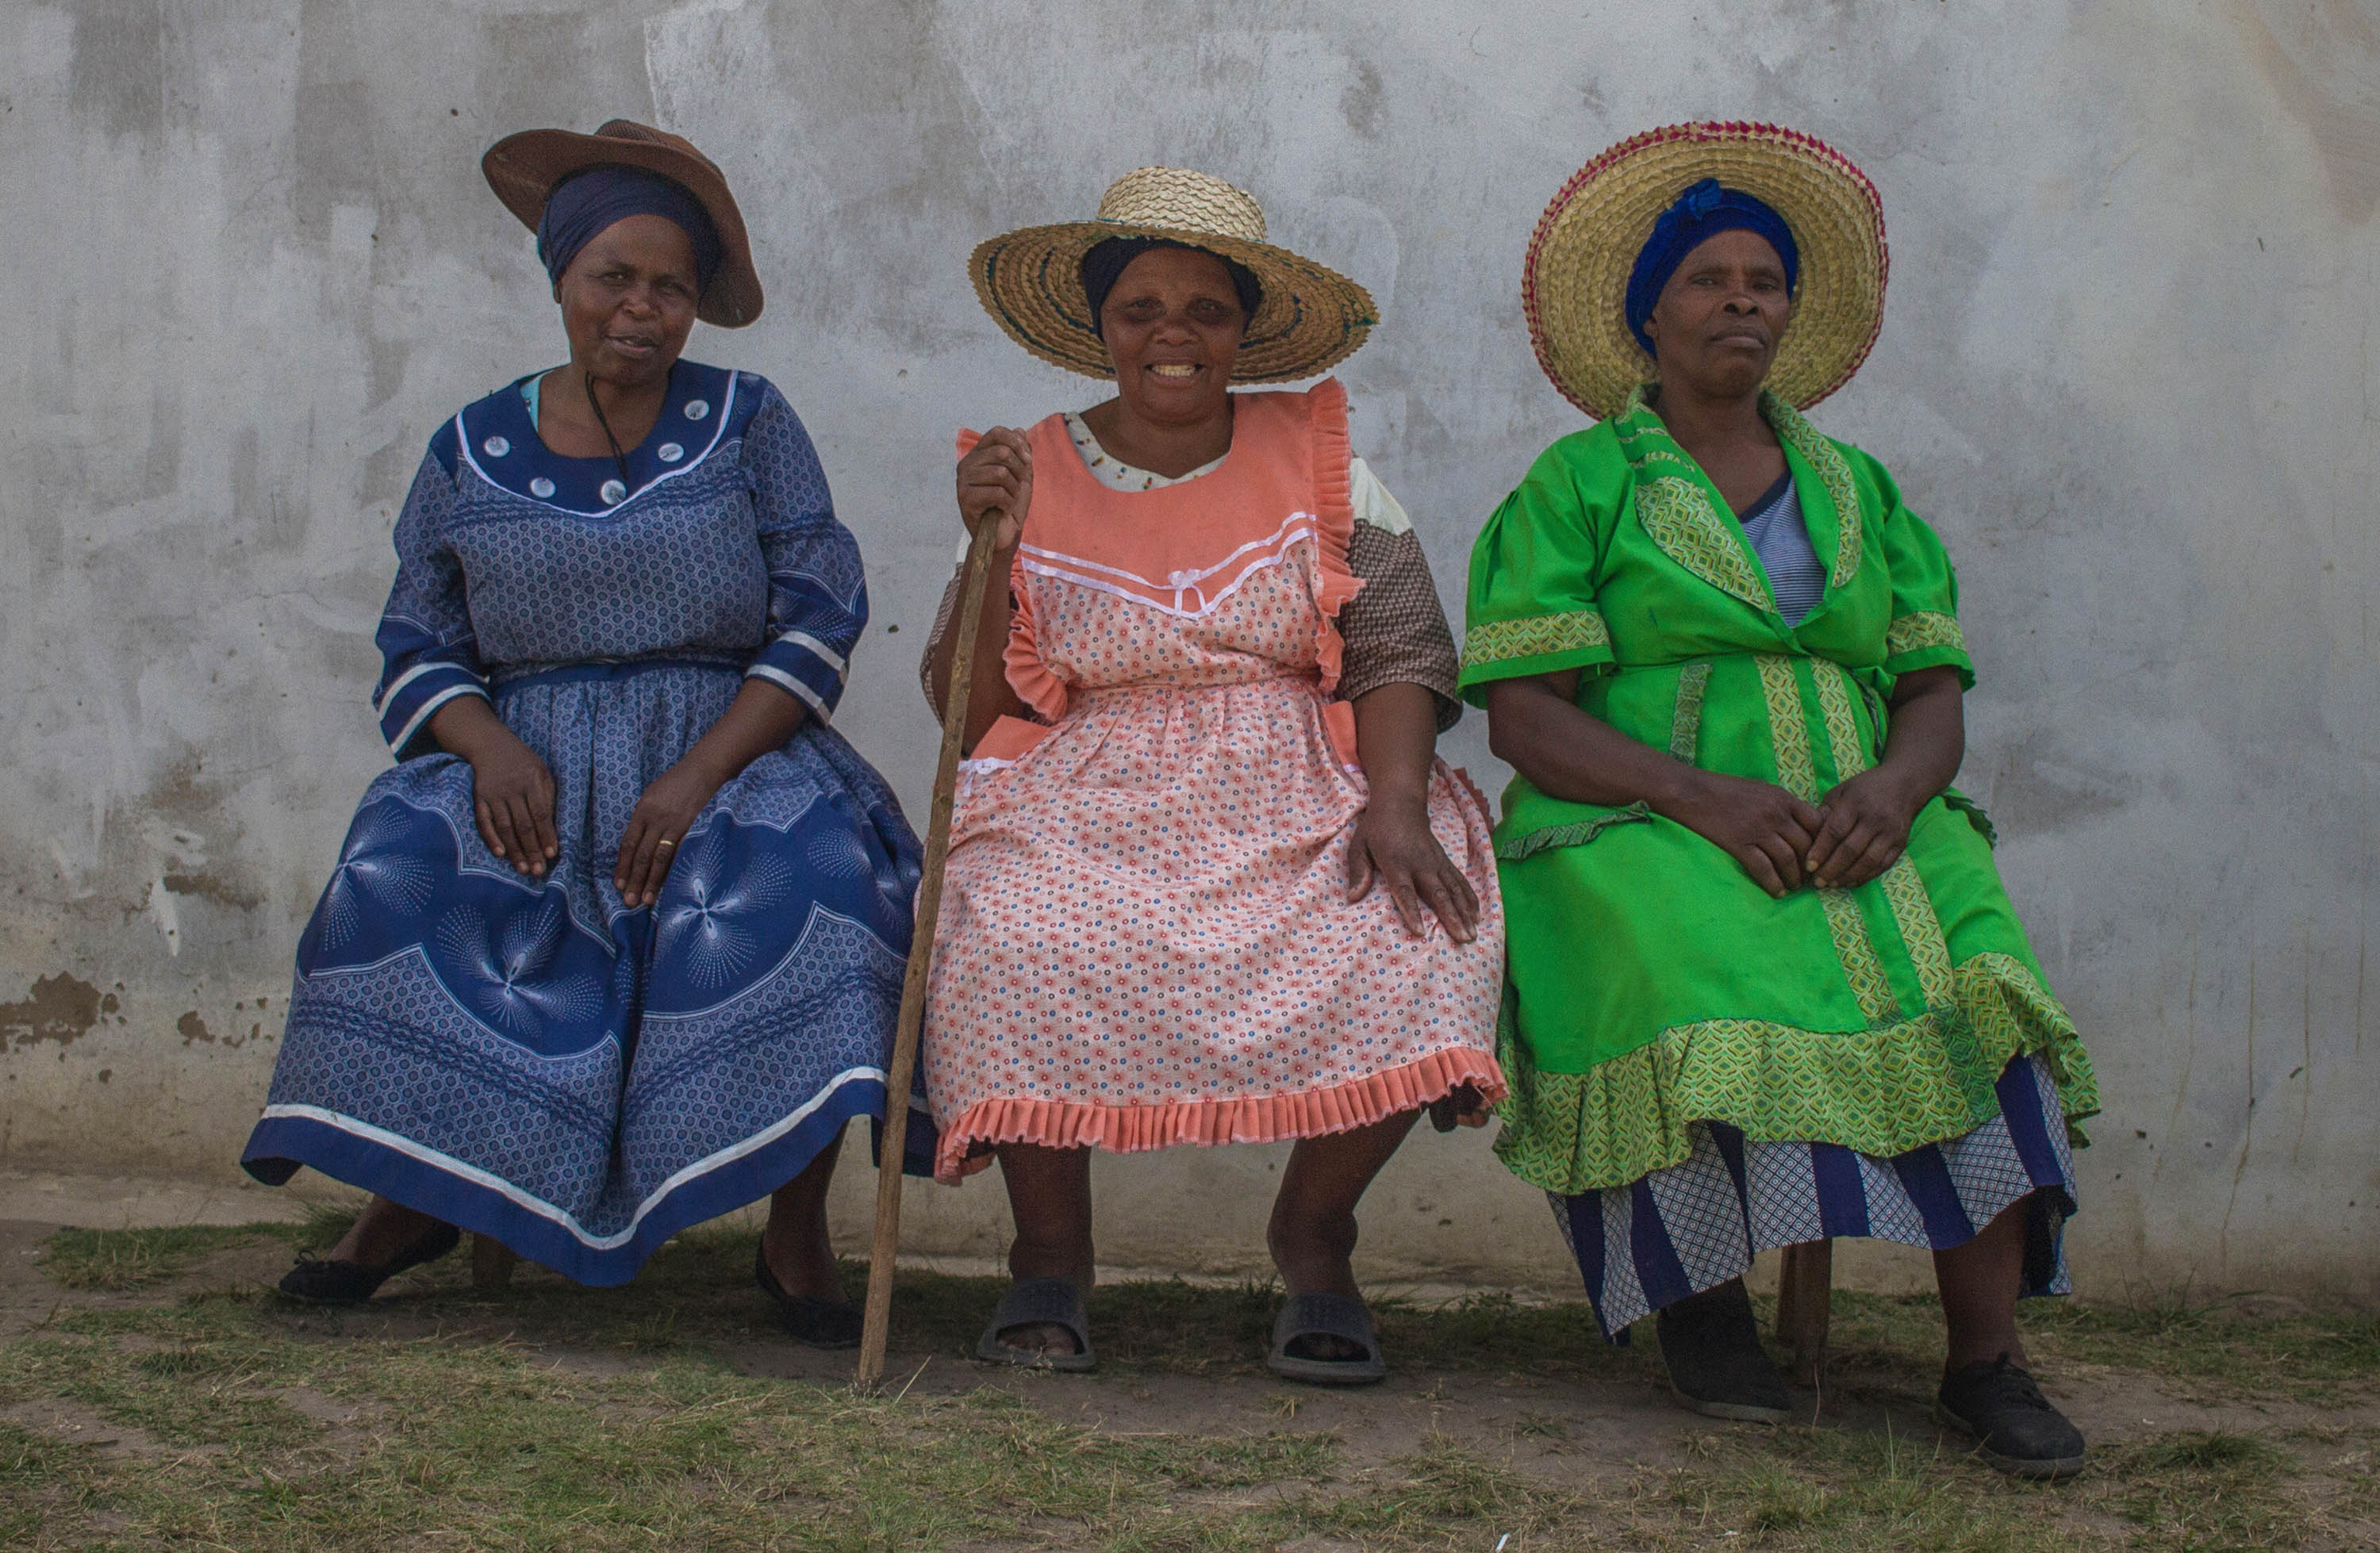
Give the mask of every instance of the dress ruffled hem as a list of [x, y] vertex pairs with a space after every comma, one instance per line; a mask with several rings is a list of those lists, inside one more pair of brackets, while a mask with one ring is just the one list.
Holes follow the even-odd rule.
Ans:
[[2076, 1124], [2100, 1109], [2094, 1070], [2068, 1013], [2023, 964], [2010, 955], [1985, 952], [1957, 966], [1952, 1003], [1900, 1023], [1860, 1031], [1819, 1032], [1755, 1019], [1714, 1019], [1679, 1025], [1580, 1074], [1542, 1072], [1519, 1048], [1509, 996], [1499, 1019], [1498, 1055], [1512, 1081], [1496, 1151], [1516, 1176], [1564, 1196], [1621, 1186], [1689, 1159], [1694, 1122], [1723, 1122], [1755, 1142], [1827, 1142], [1885, 1158], [1964, 1134], [1999, 1113], [1994, 1082], [2011, 1057], [2038, 1054], [2048, 1066], [2075, 1143], [2083, 1143]]
[[1096, 1147], [1117, 1153], [1145, 1151], [1187, 1144], [1204, 1147], [1276, 1142], [1347, 1131], [1426, 1106], [1468, 1083], [1492, 1106], [1506, 1098], [1508, 1085], [1495, 1058], [1478, 1048], [1453, 1047], [1348, 1083], [1286, 1095], [1154, 1104], [1110, 1105], [1005, 1097], [978, 1101], [941, 1130], [936, 1178], [953, 1183], [990, 1163], [989, 1156], [969, 1159], [973, 1145], [1023, 1143], [1056, 1148]]

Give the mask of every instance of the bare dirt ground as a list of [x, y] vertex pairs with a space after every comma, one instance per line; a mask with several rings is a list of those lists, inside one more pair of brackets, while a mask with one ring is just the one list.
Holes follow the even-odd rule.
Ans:
[[[999, 1289], [993, 1280], [904, 1270], [886, 1396], [853, 1401], [850, 1353], [817, 1353], [779, 1337], [748, 1279], [749, 1234], [714, 1231], [674, 1242], [629, 1289], [589, 1291], [526, 1265], [503, 1295], [475, 1294], [463, 1254], [399, 1280], [365, 1309], [333, 1313], [291, 1306], [270, 1293], [305, 1232], [218, 1230], [181, 1246], [131, 1237], [61, 1237], [54, 1222], [0, 1219], [0, 1433], [53, 1465], [27, 1476], [14, 1546], [103, 1547], [173, 1540], [174, 1512], [204, 1504], [206, 1535], [231, 1546], [407, 1546], [401, 1496], [483, 1478], [487, 1442], [554, 1428], [590, 1419], [598, 1438], [690, 1429], [706, 1410], [780, 1419], [791, 1433], [742, 1436], [698, 1493], [653, 1504], [594, 1483], [525, 1480], [519, 1491], [596, 1497], [637, 1533], [587, 1521], [583, 1545], [521, 1530], [528, 1510], [477, 1490], [463, 1546], [649, 1546], [659, 1518], [702, 1546], [826, 1546], [775, 1510], [750, 1539], [707, 1522], [726, 1485], [819, 1473], [827, 1450], [843, 1503], [882, 1530], [848, 1546], [1253, 1547], [1475, 1547], [1701, 1546], [1745, 1538], [1779, 1547], [2379, 1547], [2380, 1339], [2366, 1317], [2313, 1315], [2289, 1300], [2208, 1312], [2057, 1312], [2030, 1336], [2047, 1392], [2092, 1438], [2095, 1466], [2080, 1484], [2046, 1488], [1999, 1479], [1930, 1420], [1935, 1314], [1926, 1301], [1839, 1295], [1835, 1357], [1794, 1426], [1773, 1430], [1696, 1419], [1670, 1400], [1648, 1332], [1619, 1351], [1596, 1340], [1583, 1306], [1374, 1297], [1394, 1372], [1384, 1385], [1344, 1391], [1289, 1385], [1260, 1367], [1273, 1292], [1138, 1282], [1100, 1291], [1092, 1309], [1102, 1369], [1082, 1377], [985, 1366], [964, 1356]], [[295, 1502], [296, 1532], [248, 1508], [258, 1476], [315, 1484]], [[1064, 1471], [1031, 1486], [1050, 1462], [1106, 1462], [1106, 1501]], [[148, 1507], [134, 1484], [187, 1481], [183, 1506]]]

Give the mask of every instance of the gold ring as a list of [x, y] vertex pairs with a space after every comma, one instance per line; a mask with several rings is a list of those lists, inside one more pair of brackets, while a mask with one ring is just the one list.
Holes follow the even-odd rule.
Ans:
[[660, 847], [674, 847], [677, 843], [674, 841], [667, 839], [661, 839], [656, 842], [656, 845]]

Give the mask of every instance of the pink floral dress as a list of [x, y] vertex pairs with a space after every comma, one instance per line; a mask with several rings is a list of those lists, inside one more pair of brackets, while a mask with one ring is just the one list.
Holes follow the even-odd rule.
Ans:
[[1486, 807], [1460, 772], [1434, 764], [1430, 827], [1482, 902], [1479, 935], [1464, 945], [1429, 920], [1424, 938], [1407, 933], [1384, 889], [1347, 901], [1349, 835], [1366, 798], [1348, 703], [1332, 699], [1342, 649], [1333, 617], [1362, 585], [1345, 567], [1351, 517], [1343, 390], [1328, 381], [1306, 393], [1238, 395], [1232, 453], [1213, 474], [1146, 492], [1109, 490], [1086, 470], [1059, 416], [1032, 430], [1037, 487], [1011, 585], [1015, 612], [1005, 672], [1037, 722], [1005, 719], [972, 752], [954, 819], [923, 1045], [926, 1083], [940, 1134], [937, 1175], [955, 1181], [990, 1143], [1126, 1149], [1294, 1139], [1359, 1126], [1474, 1085], [1491, 1102], [1505, 1090], [1492, 1050], [1505, 936]]

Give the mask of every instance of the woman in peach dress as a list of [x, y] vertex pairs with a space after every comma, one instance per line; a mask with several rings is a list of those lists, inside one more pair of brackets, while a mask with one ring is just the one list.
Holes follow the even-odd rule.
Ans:
[[[986, 1360], [1087, 1370], [1094, 1360], [1083, 1304], [1094, 1270], [1087, 1151], [1295, 1140], [1267, 1237], [1287, 1290], [1269, 1363], [1278, 1374], [1328, 1384], [1375, 1380], [1387, 1373], [1352, 1270], [1357, 1201], [1424, 1108], [1476, 1122], [1505, 1088], [1491, 1049], [1504, 940], [1487, 815], [1477, 794], [1434, 756], [1435, 734], [1459, 714], [1451, 638], [1412, 525], [1349, 446], [1344, 391], [1328, 378], [1304, 393], [1229, 394], [1230, 382], [1309, 379], [1354, 350], [1372, 323], [1370, 297], [1354, 283], [1265, 241], [1261, 209], [1241, 189], [1195, 172], [1146, 167], [1111, 187], [1095, 221], [1025, 229], [985, 243], [972, 261], [980, 297], [1012, 336], [1040, 358], [1114, 382], [1117, 396], [1084, 413], [962, 439], [957, 499], [967, 528], [994, 520], [1009, 587], [987, 601], [976, 661], [1006, 667], [977, 686], [930, 988], [923, 1058], [945, 1181], [999, 1158], [1016, 1224], [1010, 1290], [978, 1348]], [[926, 660], [929, 698], [946, 691], [954, 581]]]

